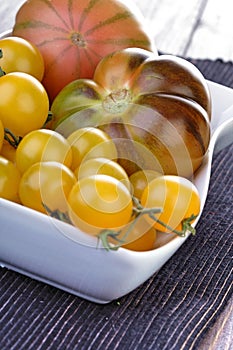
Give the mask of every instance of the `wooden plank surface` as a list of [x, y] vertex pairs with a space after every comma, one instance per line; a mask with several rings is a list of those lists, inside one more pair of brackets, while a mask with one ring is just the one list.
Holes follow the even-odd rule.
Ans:
[[147, 21], [158, 49], [164, 52], [169, 53], [183, 54], [185, 53], [194, 29], [199, 18], [206, 1], [207, 0], [191, 0], [187, 1], [181, 0], [165, 0], [157, 1], [143, 0], [145, 1], [135, 0], [135, 1], [140, 8]]
[[201, 343], [198, 350], [232, 350], [233, 348], [233, 304], [231, 299], [229, 303], [229, 304], [225, 309], [223, 313], [220, 316], [217, 321], [214, 325], [209, 331]]
[[233, 2], [229, 0], [146, 0], [134, 0], [143, 14], [149, 26], [158, 49], [164, 52], [195, 58], [209, 58], [214, 59], [221, 58], [226, 61], [233, 61], [233, 23], [232, 19], [233, 7]]
[[206, 6], [201, 19], [195, 31], [194, 35], [187, 52], [188, 55], [194, 57], [203, 57], [203, 54], [210, 58], [223, 58], [226, 60], [233, 60], [233, 22], [232, 18], [233, 10], [233, 2], [230, 0], [209, 0]]

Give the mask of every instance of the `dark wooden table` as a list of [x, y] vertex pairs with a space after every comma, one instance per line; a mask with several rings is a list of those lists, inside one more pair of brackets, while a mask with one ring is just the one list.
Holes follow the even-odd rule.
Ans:
[[[144, 15], [152, 34], [158, 49], [164, 52], [187, 57], [198, 58], [221, 59], [224, 61], [233, 61], [233, 41], [232, 12], [230, 0], [163, 0], [134, 0]], [[209, 349], [216, 350], [230, 349], [232, 345], [232, 327], [233, 321], [232, 302], [208, 334], [201, 345], [200, 350], [205, 350]], [[14, 22], [14, 17], [18, 9], [25, 0], [1, 0], [0, 13], [0, 33], [11, 28]]]

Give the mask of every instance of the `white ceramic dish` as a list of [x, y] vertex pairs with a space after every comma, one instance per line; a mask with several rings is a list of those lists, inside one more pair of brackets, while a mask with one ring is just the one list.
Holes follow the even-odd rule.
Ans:
[[[121, 248], [117, 251], [107, 251], [101, 248], [97, 248], [97, 240], [81, 232], [72, 226], [27, 208], [0, 198], [0, 265], [49, 284], [89, 300], [101, 303], [107, 303], [124, 295], [136, 288], [162, 267], [165, 263], [184, 242], [187, 238], [167, 236], [161, 237], [156, 249], [146, 252], [134, 252]], [[219, 150], [233, 141], [233, 90], [208, 81], [212, 97], [213, 107], [211, 126], [212, 126], [212, 136], [207, 156], [202, 166], [196, 174], [194, 180], [201, 196], [202, 206], [201, 210], [203, 209], [207, 194], [211, 169], [211, 163], [214, 150]], [[10, 32], [2, 33], [1, 38], [9, 36]], [[201, 213], [193, 225], [195, 226], [200, 217]]]
[[[145, 252], [134, 252], [121, 248], [117, 251], [108, 251], [96, 247], [96, 241], [70, 225], [6, 200], [0, 198], [0, 264], [10, 269], [44, 282], [89, 300], [100, 303], [106, 303], [127, 294], [145, 281], [153, 274], [160, 269], [163, 265], [184, 242], [187, 238], [176, 237], [165, 244], [151, 251]], [[212, 136], [208, 153], [202, 166], [196, 175], [194, 181], [200, 192], [203, 207], [207, 196], [213, 151], [221, 149], [233, 141], [233, 90], [208, 81], [213, 101], [212, 130]], [[74, 241], [69, 237], [74, 236]], [[198, 222], [198, 217], [194, 225]]]

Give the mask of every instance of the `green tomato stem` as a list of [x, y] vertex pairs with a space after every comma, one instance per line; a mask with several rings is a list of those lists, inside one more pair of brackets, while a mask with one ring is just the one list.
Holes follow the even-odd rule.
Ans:
[[48, 114], [47, 118], [43, 126], [41, 127], [44, 128], [45, 128], [49, 122], [53, 119], [53, 115], [51, 111], [49, 111]]
[[42, 203], [43, 206], [47, 212], [49, 216], [50, 216], [59, 220], [67, 223], [72, 224], [69, 218], [68, 213], [61, 212], [61, 211], [57, 209], [58, 210], [52, 210], [44, 203]]
[[2, 69], [0, 66], [0, 77], [5, 76], [3, 75], [7, 75], [6, 74]]
[[[189, 232], [193, 235], [195, 235], [196, 231], [191, 225], [192, 221], [198, 216], [192, 214], [190, 217], [186, 218], [182, 221], [182, 231], [176, 230], [157, 218], [155, 215], [162, 212], [162, 208], [146, 208], [142, 206], [140, 202], [137, 198], [133, 197], [134, 206], [132, 216], [135, 217], [129, 225], [123, 236], [119, 238], [122, 234], [122, 230], [103, 229], [97, 236], [98, 242], [101, 241], [104, 248], [108, 251], [112, 250], [116, 251], [124, 244], [125, 244], [128, 236], [139, 219], [144, 215], [148, 215], [150, 218], [164, 227], [169, 231], [174, 233], [181, 237], [185, 237], [186, 233]], [[72, 224], [67, 213], [60, 212], [59, 210], [52, 210], [42, 203], [47, 212], [50, 216], [70, 224]], [[116, 244], [112, 244], [115, 240]]]
[[22, 138], [23, 137], [17, 136], [15, 136], [13, 132], [11, 132], [8, 128], [4, 128], [4, 138], [9, 144], [15, 148], [17, 148]]
[[[176, 234], [181, 237], [185, 237], [187, 232], [189, 232], [195, 236], [196, 230], [192, 227], [191, 222], [198, 216], [192, 215], [182, 221], [182, 230], [180, 231], [174, 229], [159, 219], [154, 215], [162, 212], [162, 208], [144, 208], [140, 202], [137, 198], [133, 197], [133, 201], [135, 206], [133, 210], [136, 217], [129, 226], [125, 233], [123, 237], [119, 240], [118, 236], [122, 233], [122, 231], [102, 230], [97, 236], [101, 241], [103, 245], [106, 250], [117, 250], [122, 244], [126, 242], [127, 237], [133, 228], [136, 224], [138, 219], [143, 215], [148, 215], [150, 218], [164, 227], [168, 230]], [[109, 242], [109, 238], [116, 241], [119, 244], [113, 245]]]

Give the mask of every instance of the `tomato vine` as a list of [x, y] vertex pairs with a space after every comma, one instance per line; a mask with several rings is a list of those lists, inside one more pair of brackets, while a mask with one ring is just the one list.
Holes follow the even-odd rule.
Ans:
[[[164, 227], [169, 231], [181, 237], [185, 237], [188, 231], [193, 235], [196, 235], [196, 230], [191, 224], [197, 216], [193, 214], [189, 217], [182, 220], [182, 230], [177, 230], [172, 228], [168, 225], [162, 221], [157, 218], [155, 215], [162, 212], [162, 208], [146, 208], [142, 206], [137, 198], [133, 197], [133, 200], [135, 205], [133, 210], [135, 215], [135, 219], [131, 222], [123, 237], [119, 238], [122, 234], [122, 230], [116, 230], [105, 229], [100, 232], [96, 237], [102, 242], [103, 246], [106, 250], [116, 250], [123, 245], [126, 241], [127, 237], [141, 216], [146, 215], [150, 216], [155, 222], [157, 222]], [[111, 244], [114, 240], [118, 244], [116, 245]]]

